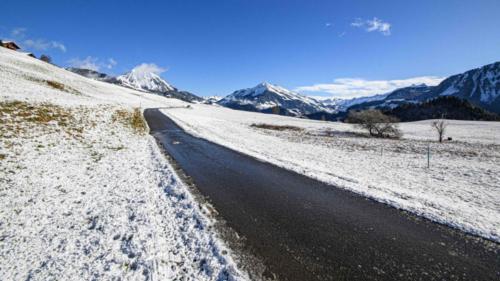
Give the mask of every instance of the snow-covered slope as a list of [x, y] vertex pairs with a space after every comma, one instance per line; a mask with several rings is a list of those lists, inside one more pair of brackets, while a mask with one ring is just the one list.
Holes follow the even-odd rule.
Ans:
[[134, 68], [131, 72], [118, 76], [117, 80], [121, 82], [121, 84], [129, 87], [134, 89], [141, 90], [149, 92], [162, 93], [177, 90], [158, 75], [154, 73], [150, 72], [138, 71]]
[[252, 88], [244, 89], [236, 91], [222, 99], [218, 103], [229, 108], [270, 113], [278, 113], [273, 111], [279, 109], [279, 114], [283, 115], [300, 116], [323, 111], [328, 112], [332, 111], [315, 99], [304, 96], [281, 87], [264, 82]]
[[188, 188], [181, 182], [151, 136], [144, 132], [144, 128], [133, 121], [137, 107], [176, 107], [187, 106], [184, 102], [89, 79], [33, 58], [0, 47], [0, 279], [5, 280], [224, 280], [243, 279], [223, 244], [214, 232], [207, 208], [195, 201]]

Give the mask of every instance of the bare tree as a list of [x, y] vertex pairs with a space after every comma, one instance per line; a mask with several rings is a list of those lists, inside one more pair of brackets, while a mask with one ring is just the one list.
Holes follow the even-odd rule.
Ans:
[[52, 58], [50, 56], [43, 54], [40, 56], [40, 60], [41, 60], [48, 63], [52, 63]]
[[443, 141], [443, 138], [446, 131], [446, 129], [448, 125], [443, 118], [439, 120], [434, 121], [431, 123], [432, 129], [433, 127], [438, 134], [438, 139], [440, 143]]
[[400, 138], [402, 134], [398, 127], [399, 120], [397, 118], [383, 114], [380, 110], [368, 109], [370, 110], [356, 111], [350, 111], [346, 120], [347, 122], [356, 124], [356, 126], [361, 128], [367, 130], [370, 136], [386, 138]]

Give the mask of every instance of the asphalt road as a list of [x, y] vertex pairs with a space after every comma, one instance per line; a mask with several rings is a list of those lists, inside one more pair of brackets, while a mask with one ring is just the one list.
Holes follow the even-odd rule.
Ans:
[[265, 265], [269, 276], [275, 275], [282, 280], [500, 280], [500, 248], [499, 244], [475, 237], [349, 192], [258, 160], [186, 133], [157, 109], [147, 109], [144, 114], [153, 135], [186, 174], [191, 177], [199, 191], [208, 198], [231, 228], [245, 237], [245, 244]]

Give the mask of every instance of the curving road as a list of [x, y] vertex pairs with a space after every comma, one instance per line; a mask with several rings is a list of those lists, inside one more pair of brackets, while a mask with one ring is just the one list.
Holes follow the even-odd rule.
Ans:
[[246, 238], [245, 243], [264, 263], [268, 271], [282, 280], [500, 280], [500, 245], [429, 221], [349, 192], [269, 164], [188, 134], [157, 109], [147, 109], [144, 114], [153, 135], [186, 174], [192, 178], [199, 191], [209, 199], [230, 227]]

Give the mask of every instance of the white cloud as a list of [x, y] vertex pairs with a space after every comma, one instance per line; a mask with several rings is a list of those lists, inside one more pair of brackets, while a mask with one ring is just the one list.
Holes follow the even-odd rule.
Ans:
[[351, 98], [365, 96], [369, 96], [377, 94], [381, 94], [390, 92], [396, 89], [413, 85], [424, 84], [431, 86], [439, 84], [444, 78], [432, 76], [420, 76], [422, 77], [417, 77], [395, 80], [367, 80], [359, 78], [343, 78], [335, 79], [333, 83], [323, 84], [317, 84], [309, 86], [300, 86], [294, 90], [303, 93], [327, 93], [331, 95], [331, 97], [346, 98]]
[[354, 21], [350, 25], [357, 28], [361, 28], [367, 31], [367, 32], [371, 32], [376, 31], [381, 33], [386, 36], [389, 36], [391, 33], [391, 24], [387, 22], [385, 22], [375, 17], [371, 20], [364, 20], [359, 18]]
[[17, 42], [23, 48], [25, 48], [40, 51], [46, 51], [50, 49], [56, 49], [66, 53], [66, 46], [62, 43], [57, 41], [53, 41], [44, 39], [37, 39], [31, 38], [26, 35], [27, 31], [27, 28], [21, 27], [16, 27], [11, 30], [10, 33], [11, 38], [7, 40], [12, 40]]
[[88, 56], [84, 59], [76, 58], [74, 58], [68, 61], [69, 66], [77, 68], [88, 69], [96, 71], [99, 71], [104, 68], [108, 69], [112, 69], [113, 67], [117, 65], [117, 61], [113, 58], [109, 58], [105, 61], [104, 62], [102, 61], [98, 58], [90, 56]]
[[22, 27], [18, 27], [13, 29], [12, 28], [11, 35], [14, 37], [21, 38], [25, 37], [25, 33], [27, 29]]
[[98, 58], [90, 57], [92, 56], [88, 56], [84, 59], [75, 58], [68, 61], [71, 67], [86, 69], [94, 70], [95, 71], [99, 71], [100, 69], [100, 65], [98, 62]]
[[332, 25], [332, 23], [328, 22], [326, 24], [325, 22], [325, 27], [331, 27]]
[[153, 63], [143, 63], [139, 65], [138, 65], [132, 69], [132, 72], [134, 72], [140, 75], [142, 74], [153, 73], [159, 75], [167, 70], [167, 69], [160, 67]]
[[109, 58], [107, 62], [106, 68], [107, 67], [108, 69], [112, 69], [115, 66], [117, 65], [117, 61], [115, 59], [111, 58]]
[[24, 41], [24, 46], [28, 48], [30, 48], [41, 51], [45, 51], [49, 49], [58, 49], [63, 52], [66, 52], [66, 48], [64, 44], [61, 43], [56, 41], [47, 41], [43, 39], [34, 39], [36, 40], [30, 39], [28, 39]]

